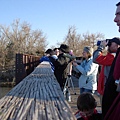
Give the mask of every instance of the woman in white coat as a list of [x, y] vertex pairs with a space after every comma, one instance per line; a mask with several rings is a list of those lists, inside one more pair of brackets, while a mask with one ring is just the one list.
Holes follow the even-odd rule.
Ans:
[[79, 83], [80, 93], [86, 92], [90, 92], [91, 93], [96, 90], [97, 90], [97, 78], [98, 68], [98, 64], [93, 63], [92, 55], [93, 53], [93, 48], [88, 46], [86, 47], [84, 47], [83, 51], [82, 55], [83, 53], [83, 58], [84, 58], [86, 59], [82, 61], [80, 65], [78, 65], [74, 60], [73, 64], [81, 73], [81, 75], [79, 79]]

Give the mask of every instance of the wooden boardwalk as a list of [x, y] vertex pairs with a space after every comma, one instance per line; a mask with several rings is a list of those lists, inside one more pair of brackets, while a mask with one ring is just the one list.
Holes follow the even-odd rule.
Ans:
[[[67, 102], [64, 98], [63, 94], [58, 83], [57, 82], [55, 77], [51, 70], [50, 66], [48, 64], [47, 66], [43, 64], [44, 65], [41, 64], [29, 75], [25, 78], [9, 92], [8, 91], [7, 95], [0, 99], [0, 120], [76, 120], [74, 114], [77, 110], [76, 102], [79, 95], [78, 81], [79, 80], [74, 77], [72, 77], [72, 80], [74, 84], [76, 95], [73, 95], [75, 94], [71, 92], [72, 97], [72, 101], [71, 102]], [[98, 96], [94, 95], [95, 99], [96, 99], [98, 104], [97, 108], [100, 112], [101, 108], [99, 98]]]
[[25, 78], [9, 92], [8, 93], [7, 95], [0, 99], [0, 120], [76, 120], [76, 119], [70, 106], [64, 98], [63, 94], [57, 81], [53, 73], [52, 74], [51, 68], [49, 64], [40, 64], [32, 73]]
[[[71, 108], [74, 113], [78, 110], [77, 107], [77, 99], [80, 93], [80, 91], [78, 87], [78, 79], [76, 77], [72, 77], [72, 79], [75, 89], [76, 95], [72, 92], [71, 91], [72, 101], [70, 102], [68, 102], [71, 107]], [[94, 94], [93, 95], [97, 102], [97, 110], [101, 112], [101, 110], [100, 99], [98, 95]]]

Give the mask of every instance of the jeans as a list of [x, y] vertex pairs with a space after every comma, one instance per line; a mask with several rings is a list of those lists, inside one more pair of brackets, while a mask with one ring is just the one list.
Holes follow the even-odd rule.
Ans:
[[83, 92], [87, 92], [92, 93], [92, 90], [84, 88], [80, 88], [80, 94], [85, 93]]

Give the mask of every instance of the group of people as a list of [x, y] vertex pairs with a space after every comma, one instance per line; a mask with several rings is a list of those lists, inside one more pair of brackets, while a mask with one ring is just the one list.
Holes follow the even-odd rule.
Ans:
[[[120, 48], [119, 49], [120, 42], [120, 38], [115, 37], [111, 39], [110, 38], [107, 42], [106, 40], [102, 41], [101, 42], [97, 49], [93, 53], [93, 48], [88, 46], [83, 48], [83, 57], [85, 58], [84, 62], [83, 60], [79, 66], [74, 60], [73, 64], [81, 73], [79, 80], [80, 96], [78, 97], [77, 105], [79, 102], [79, 104], [84, 108], [80, 108], [78, 104], [77, 106], [78, 106], [79, 111], [76, 114], [77, 119], [80, 120], [103, 120], [101, 119], [108, 120], [115, 120], [113, 119], [117, 114], [115, 116], [115, 111], [119, 112], [116, 110], [112, 109], [116, 104], [117, 110], [120, 106], [120, 94], [119, 96], [116, 101], [117, 101], [117, 105], [116, 102], [115, 102], [113, 107], [110, 109], [110, 108], [113, 103], [113, 102], [118, 95], [120, 91], [120, 85], [119, 81], [120, 77], [120, 52], [119, 54]], [[95, 102], [94, 98], [91, 93], [93, 93], [96, 89], [100, 95], [100, 99], [102, 108], [102, 114], [98, 113], [95, 109]], [[97, 81], [98, 67], [101, 67], [100, 73]], [[107, 54], [105, 55], [103, 55], [103, 51], [107, 46]], [[115, 84], [116, 79], [118, 81], [118, 85]], [[113, 113], [111, 118], [109, 117], [112, 111]], [[111, 111], [109, 113], [109, 108]], [[118, 104], [119, 106], [118, 108], [117, 106]], [[92, 114], [87, 114], [90, 113]], [[115, 117], [118, 118], [120, 117]]]
[[[69, 49], [69, 46], [65, 44], [61, 44], [59, 48], [55, 48], [54, 50], [50, 49], [49, 49], [45, 52], [46, 54], [47, 55], [42, 58], [41, 58], [40, 62], [45, 61], [49, 61], [51, 65], [52, 70], [62, 90], [63, 90], [66, 79], [65, 71], [69, 63], [71, 63], [81, 74], [79, 78], [79, 82], [80, 94], [77, 101], [77, 106], [79, 111], [75, 114], [78, 120], [119, 120], [120, 118], [119, 116], [116, 116], [120, 109], [120, 57], [120, 47], [119, 49], [120, 42], [120, 38], [116, 37], [112, 38], [107, 41], [106, 40], [102, 41], [101, 42], [97, 49], [94, 52], [92, 47], [88, 46], [84, 47], [83, 52], [83, 56], [84, 60], [79, 64], [77, 62], [74, 57], [70, 57], [69, 55], [73, 56], [72, 55]], [[97, 112], [96, 107], [96, 102], [92, 94], [92, 93], [97, 90], [100, 95], [100, 99], [102, 108], [102, 115]], [[115, 12], [116, 18], [115, 16], [114, 22], [116, 22], [119, 27], [119, 33], [120, 31], [120, 2], [115, 6], [117, 6], [116, 13]], [[107, 46], [107, 54], [105, 55], [104, 56], [103, 51]], [[100, 72], [98, 77], [98, 70], [99, 66], [101, 68]]]
[[[91, 120], [99, 120], [99, 118], [103, 120], [120, 120], [120, 114], [119, 116], [120, 108], [120, 46], [119, 48], [120, 43], [120, 39], [118, 38], [113, 38], [112, 40], [106, 41], [101, 42], [96, 51], [94, 51], [93, 56], [93, 62], [100, 65], [102, 67], [99, 75], [98, 82], [98, 91], [101, 96], [102, 110], [102, 119], [97, 112], [97, 114], [96, 114], [98, 118], [95, 118], [94, 112], [93, 109], [91, 115], [87, 115], [87, 113], [90, 113], [90, 110], [91, 106], [89, 106], [89, 110], [84, 104], [86, 100], [87, 101], [89, 102], [85, 104], [91, 105], [90, 101], [94, 101], [93, 100], [92, 96], [87, 93], [84, 93], [80, 95], [83, 98], [78, 98], [78, 102], [81, 102], [81, 106], [84, 105], [84, 109], [82, 107], [82, 109], [78, 106], [79, 111], [76, 114], [76, 118], [77, 116], [78, 120], [89, 120], [90, 116], [91, 116]], [[116, 10], [114, 22], [116, 22], [119, 27], [119, 33], [120, 31], [120, 2], [116, 4], [117, 8]], [[103, 51], [107, 45], [108, 48], [107, 53], [108, 54], [104, 56], [103, 53]], [[82, 96], [89, 96], [89, 100], [85, 99], [86, 98]], [[84, 100], [83, 104], [80, 100]], [[92, 108], [96, 108], [94, 107], [96, 106], [92, 107]], [[84, 112], [84, 116], [83, 114]], [[91, 96], [91, 99], [90, 97]]]
[[56, 48], [52, 50], [53, 49], [48, 49], [45, 53], [46, 55], [41, 58], [40, 61], [40, 62], [47, 61], [50, 63], [52, 71], [53, 71], [56, 78], [61, 88], [62, 91], [63, 89], [66, 81], [67, 75], [68, 74], [65, 74], [67, 70], [66, 68], [69, 63], [70, 63], [71, 59], [71, 58], [65, 56], [68, 55], [72, 55], [72, 51], [69, 50], [69, 46], [65, 44], [61, 44], [59, 48]]

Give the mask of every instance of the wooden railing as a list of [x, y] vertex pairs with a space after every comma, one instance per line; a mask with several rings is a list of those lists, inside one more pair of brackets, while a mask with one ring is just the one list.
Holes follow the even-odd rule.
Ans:
[[17, 84], [24, 78], [32, 72], [39, 63], [40, 57], [32, 55], [22, 54], [16, 54], [16, 64], [15, 62], [16, 66], [15, 64], [16, 68], [15, 73], [16, 84]]
[[26, 77], [9, 92], [8, 93], [7, 95], [0, 99], [0, 120], [76, 120], [76, 119], [68, 103], [67, 102], [64, 98], [63, 94], [59, 85], [52, 71], [49, 63], [45, 62], [43, 62], [43, 63], [37, 66], [33, 72]]

